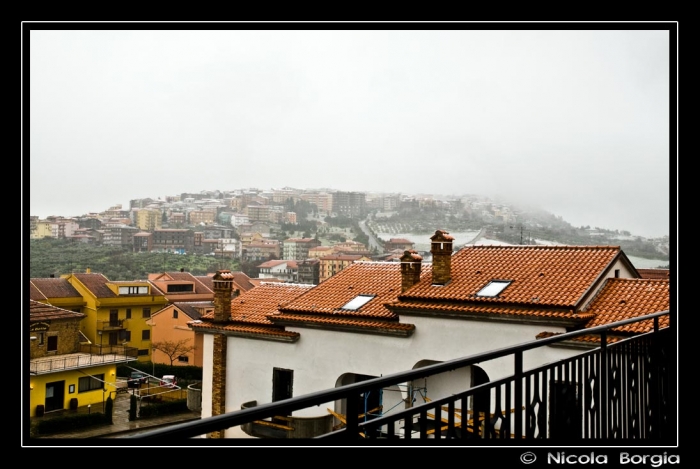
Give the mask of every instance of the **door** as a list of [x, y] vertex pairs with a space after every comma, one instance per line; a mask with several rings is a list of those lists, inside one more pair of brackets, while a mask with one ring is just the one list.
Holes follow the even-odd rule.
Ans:
[[273, 402], [290, 398], [293, 396], [293, 370], [277, 368], [273, 368], [273, 391], [272, 400]]
[[55, 410], [63, 409], [64, 405], [64, 395], [65, 381], [58, 381], [52, 382], [46, 384], [45, 412], [49, 412]]

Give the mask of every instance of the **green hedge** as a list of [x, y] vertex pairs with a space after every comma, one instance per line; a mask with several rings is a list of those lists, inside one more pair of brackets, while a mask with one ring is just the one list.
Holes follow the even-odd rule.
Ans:
[[140, 406], [139, 418], [144, 418], [160, 416], [188, 410], [187, 403], [187, 399], [183, 399], [174, 401], [155, 403]]
[[104, 414], [98, 412], [93, 413], [69, 415], [57, 417], [45, 420], [37, 420], [34, 426], [34, 433], [43, 435], [46, 434], [66, 432], [84, 428], [111, 424]]

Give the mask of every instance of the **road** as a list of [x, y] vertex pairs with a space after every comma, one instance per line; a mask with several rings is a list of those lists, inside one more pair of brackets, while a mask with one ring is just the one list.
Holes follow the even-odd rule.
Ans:
[[367, 247], [371, 250], [376, 248], [379, 253], [384, 252], [384, 245], [379, 242], [366, 225], [366, 220], [363, 220], [358, 223], [361, 230], [368, 236], [370, 245]]

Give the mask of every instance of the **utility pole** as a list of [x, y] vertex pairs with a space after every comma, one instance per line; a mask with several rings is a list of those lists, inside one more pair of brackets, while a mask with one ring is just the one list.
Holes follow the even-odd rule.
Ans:
[[521, 224], [520, 237], [520, 244], [521, 246], [523, 244], [522, 240], [523, 242], [523, 227]]

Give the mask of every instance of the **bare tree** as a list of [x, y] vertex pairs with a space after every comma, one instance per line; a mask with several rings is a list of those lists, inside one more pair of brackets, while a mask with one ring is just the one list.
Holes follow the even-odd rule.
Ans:
[[184, 339], [177, 341], [161, 341], [152, 343], [152, 348], [158, 350], [167, 355], [170, 361], [170, 366], [172, 367], [175, 359], [192, 351], [195, 347], [191, 343], [190, 339]]

